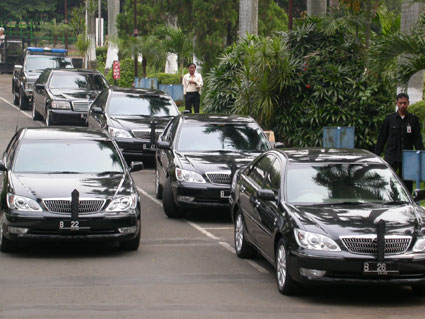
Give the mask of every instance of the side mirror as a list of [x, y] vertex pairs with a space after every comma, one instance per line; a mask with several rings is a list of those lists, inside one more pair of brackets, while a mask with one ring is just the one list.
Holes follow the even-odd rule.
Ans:
[[284, 148], [285, 146], [285, 144], [281, 142], [277, 142], [274, 144], [274, 148], [279, 149], [280, 148]]
[[21, 71], [23, 67], [22, 65], [15, 65], [14, 68], [15, 71]]
[[36, 89], [40, 90], [44, 90], [45, 88], [45, 84], [43, 84], [37, 83], [36, 85]]
[[417, 202], [418, 202], [425, 199], [425, 190], [422, 190], [418, 189], [413, 192], [414, 201]]
[[133, 172], [139, 171], [144, 169], [144, 165], [143, 162], [139, 161], [134, 162], [133, 160], [130, 164], [130, 171]]
[[97, 114], [101, 114], [103, 113], [103, 109], [102, 108], [97, 106], [93, 106], [90, 110], [92, 111], [90, 112]]
[[276, 196], [272, 190], [266, 189], [258, 189], [256, 193], [257, 198], [263, 200], [268, 201], [272, 201], [276, 200]]
[[7, 171], [6, 167], [3, 161], [1, 159], [0, 161], [0, 171]]
[[160, 149], [170, 149], [170, 142], [162, 141], [158, 141], [157, 144], [157, 148]]

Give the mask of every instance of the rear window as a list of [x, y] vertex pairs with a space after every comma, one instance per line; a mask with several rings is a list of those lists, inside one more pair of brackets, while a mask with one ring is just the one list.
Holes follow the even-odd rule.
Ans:
[[166, 96], [152, 96], [128, 94], [124, 95], [112, 95], [109, 105], [109, 114], [115, 116], [146, 116], [161, 117], [174, 116], [178, 115], [178, 110], [176, 105], [172, 99]]

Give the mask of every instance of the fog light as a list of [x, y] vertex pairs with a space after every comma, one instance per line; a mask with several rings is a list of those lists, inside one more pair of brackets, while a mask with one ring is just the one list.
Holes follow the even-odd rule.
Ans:
[[8, 232], [12, 234], [25, 234], [27, 233], [29, 229], [28, 228], [14, 227], [8, 226]]
[[319, 278], [325, 276], [326, 272], [327, 271], [312, 269], [300, 268], [299, 271], [302, 276], [312, 278]]
[[183, 202], [193, 202], [195, 198], [194, 197], [186, 196], [177, 196], [177, 200]]
[[137, 226], [130, 226], [132, 227], [127, 227], [119, 228], [118, 231], [123, 234], [134, 233], [136, 232], [137, 228]]

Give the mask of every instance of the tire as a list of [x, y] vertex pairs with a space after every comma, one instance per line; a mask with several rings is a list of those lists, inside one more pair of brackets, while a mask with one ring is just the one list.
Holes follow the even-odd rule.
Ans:
[[14, 250], [14, 243], [10, 240], [4, 236], [3, 229], [3, 224], [2, 218], [0, 218], [0, 251], [3, 252], [9, 252]]
[[32, 118], [34, 121], [41, 120], [42, 118], [40, 114], [36, 109], [35, 104], [33, 104], [32, 113]]
[[163, 188], [161, 184], [160, 185], [159, 177], [159, 173], [157, 168], [155, 171], [155, 197], [158, 199], [162, 199], [163, 195]]
[[174, 197], [171, 187], [171, 184], [169, 179], [166, 180], [163, 190], [163, 205], [164, 213], [170, 218], [180, 218], [184, 216], [184, 211], [175, 204]]
[[276, 264], [276, 272], [277, 286], [280, 293], [284, 295], [292, 295], [297, 292], [299, 287], [298, 283], [293, 280], [290, 275], [290, 265], [288, 262], [288, 253], [283, 239], [280, 239], [277, 245], [276, 250], [275, 256]]
[[19, 108], [22, 110], [27, 110], [29, 107], [29, 103], [28, 99], [25, 94], [21, 86], [20, 90], [19, 99]]
[[141, 232], [140, 222], [138, 222], [138, 233], [136, 237], [130, 240], [120, 241], [120, 248], [121, 250], [130, 251], [134, 251], [138, 250], [140, 244]]
[[245, 238], [245, 229], [244, 220], [242, 214], [240, 210], [238, 210], [235, 215], [234, 230], [234, 242], [236, 255], [240, 258], [252, 258], [256, 255], [256, 251], [253, 247], [249, 245]]
[[13, 104], [15, 105], [19, 105], [19, 96], [16, 96], [16, 87], [14, 83], [12, 83], [12, 87], [13, 99]]
[[410, 288], [412, 288], [413, 293], [415, 296], [424, 298], [425, 296], [425, 285], [414, 285]]
[[53, 120], [50, 115], [50, 113], [47, 108], [46, 111], [45, 120], [46, 126], [50, 127], [48, 126], [53, 126], [55, 124]]

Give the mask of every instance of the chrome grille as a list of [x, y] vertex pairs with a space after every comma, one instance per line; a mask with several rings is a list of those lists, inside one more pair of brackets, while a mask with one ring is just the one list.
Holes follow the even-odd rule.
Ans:
[[230, 185], [231, 183], [231, 175], [230, 171], [228, 172], [214, 172], [206, 173], [207, 176], [211, 183], [216, 184], [226, 185]]
[[[71, 200], [61, 199], [50, 199], [43, 201], [45, 205], [50, 212], [61, 213], [71, 213]], [[100, 211], [104, 204], [104, 200], [81, 199], [79, 202], [79, 213], [94, 213]]]
[[88, 111], [90, 104], [90, 102], [86, 101], [75, 101], [77, 102], [73, 102], [73, 109], [76, 111]]
[[[151, 136], [151, 130], [132, 130], [133, 135], [137, 138], [150, 140]], [[155, 140], [156, 142], [158, 138], [162, 133], [162, 131], [156, 130], [155, 133]]]
[[[340, 238], [345, 246], [350, 252], [360, 254], [377, 254], [377, 235], [372, 235], [370, 236], [344, 237], [340, 237]], [[397, 254], [406, 252], [410, 245], [412, 238], [411, 236], [385, 236], [385, 254]]]

